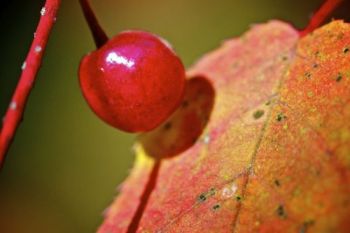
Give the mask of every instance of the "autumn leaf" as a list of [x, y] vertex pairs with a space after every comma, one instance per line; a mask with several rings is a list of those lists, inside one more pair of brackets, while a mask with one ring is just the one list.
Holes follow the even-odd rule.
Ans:
[[[350, 25], [337, 20], [300, 39], [297, 31], [288, 24], [278, 21], [272, 21], [266, 24], [256, 25], [240, 38], [228, 40], [218, 49], [206, 55], [187, 72], [189, 77], [203, 76], [210, 81], [215, 91], [215, 99], [209, 120], [199, 139], [189, 148], [177, 156], [156, 162], [151, 156], [147, 155], [141, 143], [136, 143], [135, 148], [137, 157], [130, 175], [121, 187], [120, 193], [107, 212], [105, 220], [98, 232], [105, 233], [126, 232], [138, 209], [150, 177], [157, 176], [153, 183], [154, 189], [148, 192], [149, 199], [141, 213], [137, 232], [312, 232], [349, 232], [350, 226], [350, 40]], [[166, 138], [167, 130], [161, 132]]]

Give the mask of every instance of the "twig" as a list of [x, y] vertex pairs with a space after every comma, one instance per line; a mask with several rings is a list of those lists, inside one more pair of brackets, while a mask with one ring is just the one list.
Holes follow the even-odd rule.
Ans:
[[302, 37], [308, 34], [320, 26], [327, 18], [327, 17], [331, 15], [334, 11], [340, 4], [343, 0], [325, 0], [325, 1], [322, 5], [316, 12], [312, 17], [307, 27], [300, 31], [300, 36]]
[[108, 41], [108, 37], [100, 25], [94, 13], [88, 0], [79, 0], [84, 16], [87, 22], [91, 32], [94, 39], [95, 44], [97, 48], [101, 47], [103, 45]]
[[151, 195], [156, 186], [156, 185], [161, 164], [161, 160], [156, 160], [154, 164], [151, 172], [149, 176], [149, 179], [146, 185], [141, 197], [140, 198], [140, 202], [134, 215], [128, 227], [127, 233], [136, 233], [139, 227], [140, 222], [147, 205]]
[[13, 139], [17, 128], [22, 119], [24, 110], [31, 90], [33, 86], [39, 70], [44, 52], [52, 27], [56, 20], [56, 15], [60, 5], [61, 0], [46, 0], [45, 6], [41, 10], [41, 15], [32, 44], [28, 53], [25, 61], [22, 66], [22, 72], [18, 83], [13, 95], [7, 111], [3, 119], [3, 124], [0, 133], [0, 169], [3, 165], [5, 156]]

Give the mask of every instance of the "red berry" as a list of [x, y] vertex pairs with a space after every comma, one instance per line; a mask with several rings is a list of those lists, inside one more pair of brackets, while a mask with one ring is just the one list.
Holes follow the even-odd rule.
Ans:
[[183, 64], [169, 46], [160, 38], [150, 33], [141, 31], [126, 31], [117, 35], [97, 50], [87, 55], [82, 59], [79, 70], [80, 85], [84, 95], [88, 103], [92, 109], [102, 120], [115, 127], [128, 132], [139, 132], [148, 131], [155, 128], [168, 118], [180, 104], [183, 97], [185, 82], [185, 72]]

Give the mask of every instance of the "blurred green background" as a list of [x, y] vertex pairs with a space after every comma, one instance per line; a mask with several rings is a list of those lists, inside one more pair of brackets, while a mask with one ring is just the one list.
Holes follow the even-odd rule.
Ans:
[[[77, 71], [79, 62], [82, 55], [95, 48], [79, 7], [77, 0], [62, 0], [62, 6], [46, 52], [44, 62], [34, 89], [30, 97], [24, 118], [10, 151], [4, 168], [0, 173], [0, 233], [80, 233], [95, 232], [102, 220], [102, 212], [110, 204], [117, 192], [116, 188], [127, 175], [134, 158], [130, 149], [135, 136], [114, 129], [101, 122], [89, 109], [82, 97], [77, 80]], [[203, 54], [215, 48], [226, 38], [241, 35], [252, 24], [266, 21], [270, 19], [282, 19], [290, 22], [299, 27], [305, 26], [313, 10], [321, 4], [320, 0], [155, 0], [93, 0], [92, 4], [101, 23], [111, 36], [122, 30], [132, 28], [141, 28], [157, 33], [171, 42], [187, 67]], [[35, 30], [43, 0], [0, 0], [0, 26], [1, 30], [0, 45], [0, 116], [4, 114], [21, 71], [20, 67], [24, 60]], [[347, 2], [333, 15], [337, 18], [349, 18], [349, 5]]]

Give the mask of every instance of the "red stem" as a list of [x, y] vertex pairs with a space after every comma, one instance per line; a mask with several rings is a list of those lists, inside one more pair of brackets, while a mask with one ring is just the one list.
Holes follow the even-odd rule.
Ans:
[[146, 207], [149, 200], [150, 196], [156, 185], [157, 180], [160, 167], [161, 163], [161, 160], [156, 160], [154, 165], [153, 166], [149, 179], [146, 185], [142, 195], [140, 199], [140, 203], [128, 227], [127, 233], [136, 233], [138, 229], [143, 213]]
[[88, 0], [79, 0], [81, 7], [83, 11], [84, 16], [89, 26], [90, 30], [92, 34], [97, 48], [101, 47], [103, 45], [108, 41], [108, 37], [100, 25], [94, 13]]
[[325, 0], [325, 1], [322, 5], [316, 12], [312, 17], [309, 23], [306, 28], [299, 32], [300, 36], [302, 37], [308, 34], [317, 28], [323, 23], [340, 4], [343, 0]]
[[17, 129], [22, 119], [24, 110], [28, 99], [28, 97], [36, 79], [38, 71], [40, 67], [45, 48], [52, 28], [56, 19], [56, 15], [60, 5], [61, 0], [47, 0], [41, 11], [41, 17], [36, 30], [35, 36], [22, 68], [22, 72], [18, 83], [13, 95], [8, 109], [3, 119], [3, 124], [0, 133], [0, 169], [2, 166], [7, 152]]

